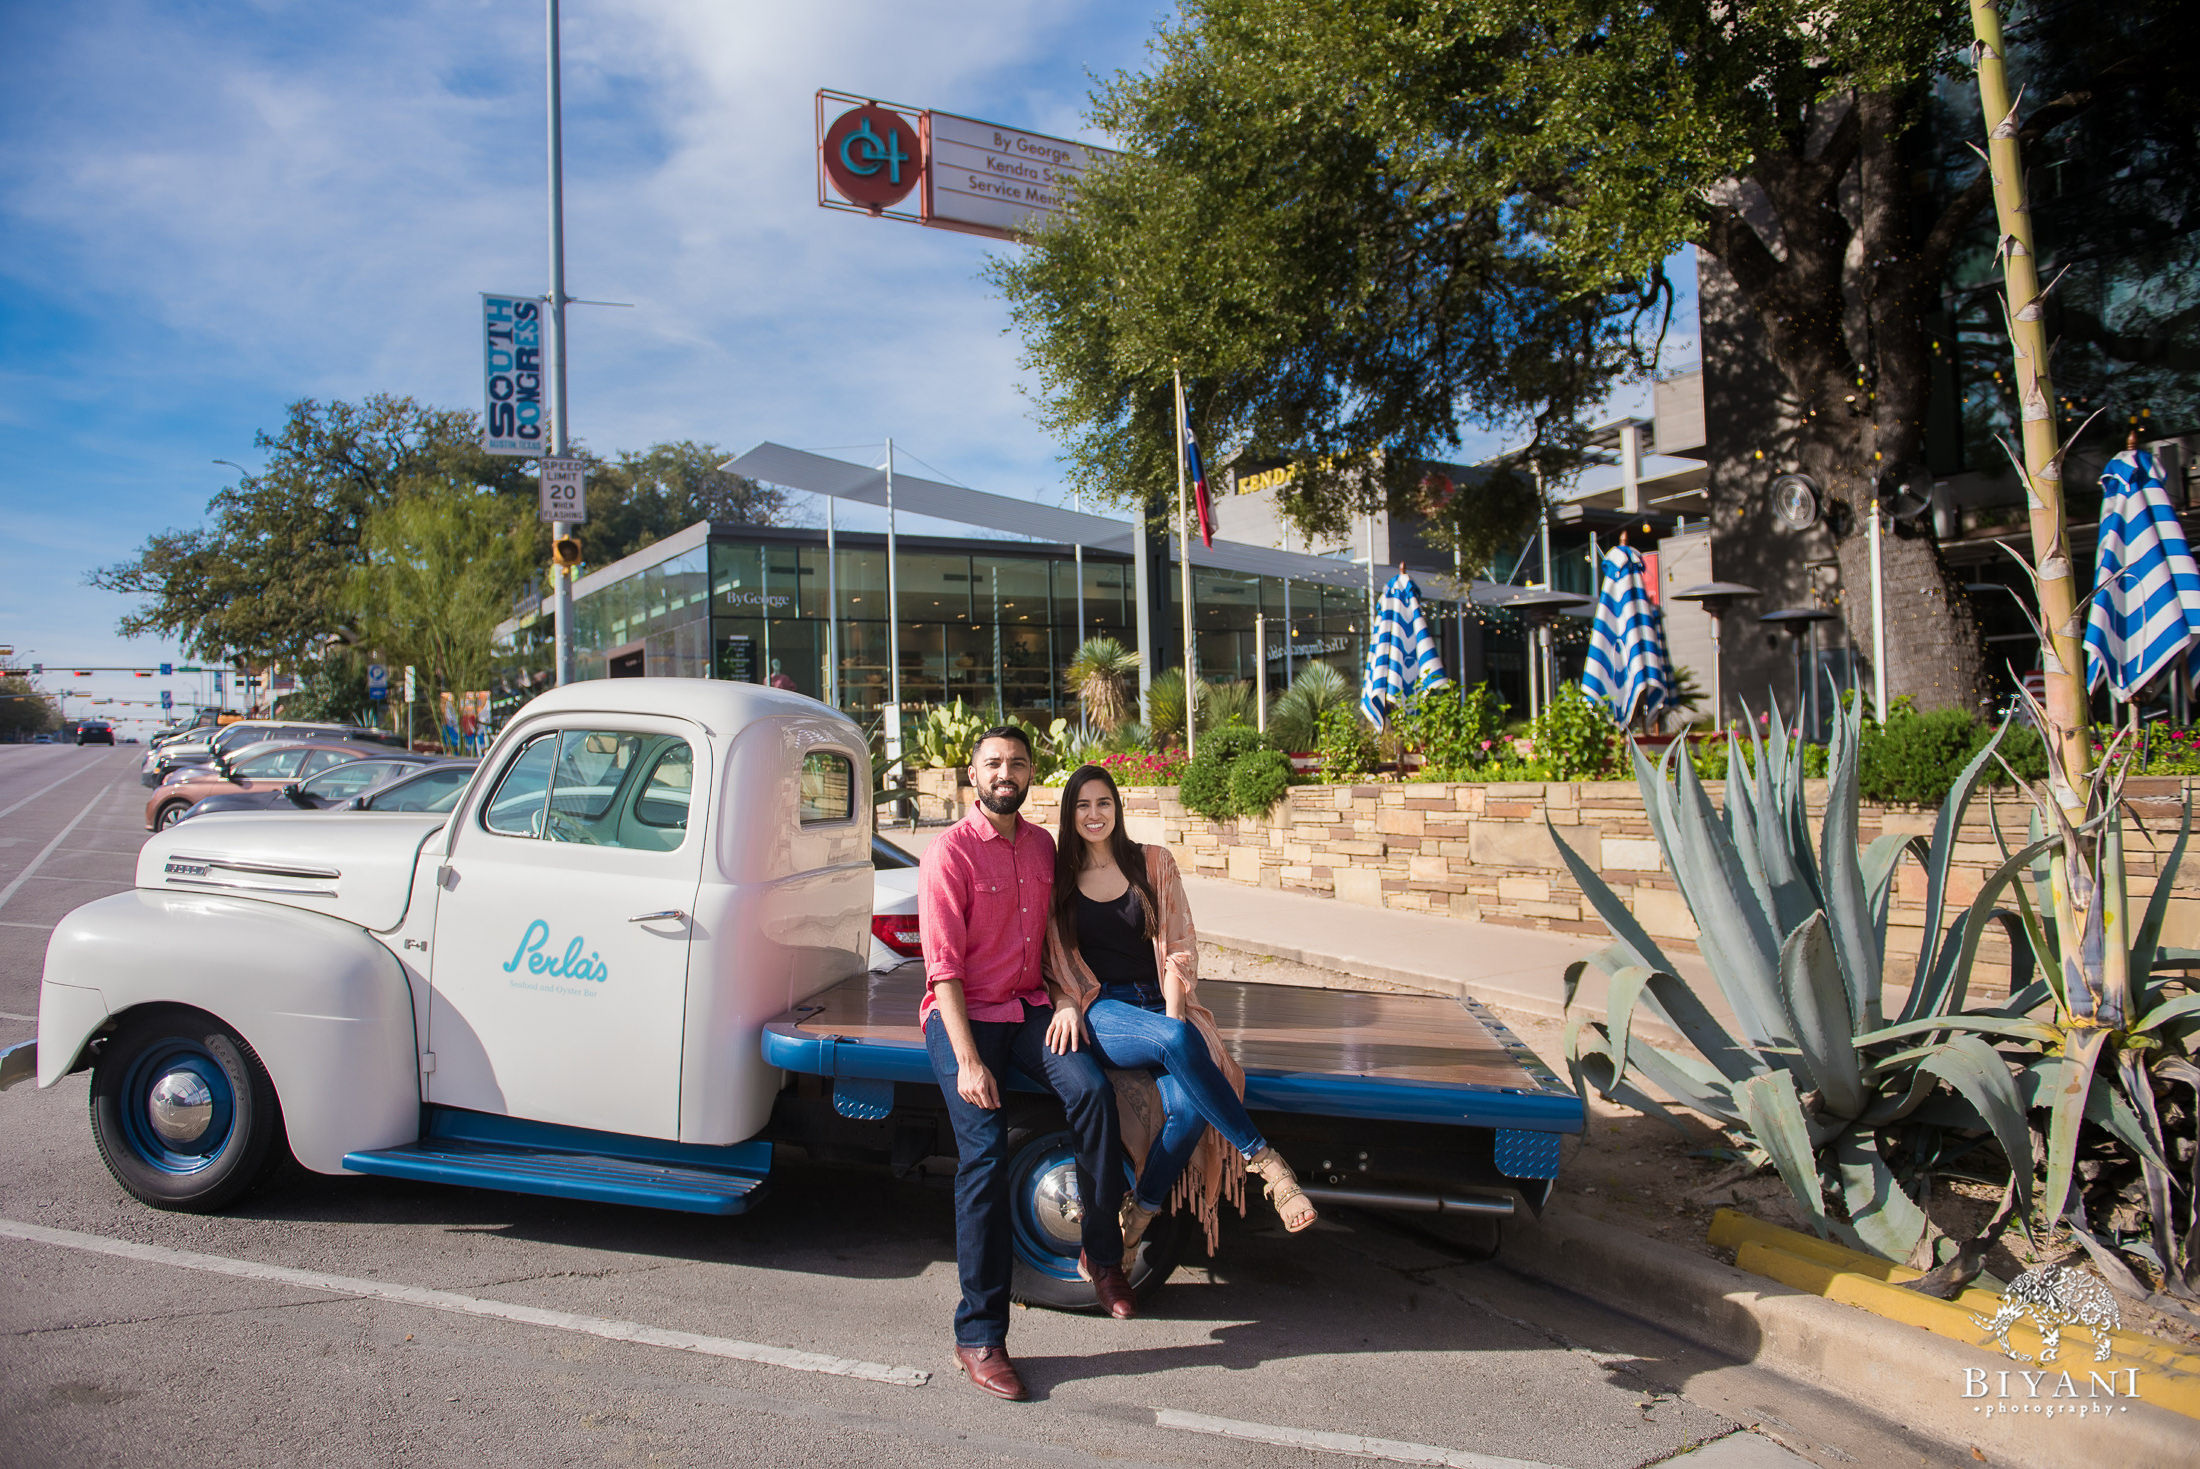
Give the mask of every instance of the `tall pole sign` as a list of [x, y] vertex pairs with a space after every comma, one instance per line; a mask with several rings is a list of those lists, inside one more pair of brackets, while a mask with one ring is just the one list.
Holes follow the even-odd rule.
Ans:
[[[562, 146], [559, 23], [559, 0], [546, 0], [549, 288], [547, 310], [551, 424], [551, 459], [566, 461], [569, 448], [565, 361], [565, 293], [562, 218]], [[572, 567], [555, 565], [554, 654], [556, 683], [562, 686], [574, 680]], [[573, 520], [556, 520], [551, 528], [554, 542], [569, 538]], [[542, 465], [546, 483], [552, 473], [549, 460]]]

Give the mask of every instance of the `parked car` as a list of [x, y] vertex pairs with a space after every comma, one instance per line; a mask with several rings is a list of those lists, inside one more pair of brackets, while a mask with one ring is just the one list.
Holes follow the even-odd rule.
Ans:
[[87, 719], [78, 724], [76, 742], [79, 746], [94, 744], [103, 744], [111, 746], [117, 743], [112, 723], [101, 720]]
[[446, 811], [456, 804], [478, 760], [392, 754], [355, 760], [270, 790], [232, 791], [212, 795], [192, 805], [181, 820], [234, 811], [342, 811], [365, 810]]
[[200, 774], [159, 787], [146, 802], [145, 819], [148, 830], [161, 831], [173, 826], [199, 801], [217, 794], [254, 791], [277, 791], [288, 783], [309, 777], [336, 766], [362, 760], [371, 752], [365, 746], [332, 742], [269, 745], [246, 753], [226, 771], [204, 768]]
[[141, 769], [141, 785], [158, 786], [169, 772], [181, 766], [215, 764], [245, 746], [274, 739], [348, 741], [402, 748], [401, 735], [365, 727], [321, 722], [250, 720], [234, 722], [217, 730], [200, 729], [188, 737], [148, 753]]
[[871, 841], [873, 876], [873, 914], [870, 927], [869, 968], [874, 972], [894, 969], [905, 963], [921, 959], [918, 889], [919, 859], [874, 832]]
[[35, 736], [30, 743], [37, 744], [53, 744], [57, 742], [55, 736], [49, 733], [43, 733]]

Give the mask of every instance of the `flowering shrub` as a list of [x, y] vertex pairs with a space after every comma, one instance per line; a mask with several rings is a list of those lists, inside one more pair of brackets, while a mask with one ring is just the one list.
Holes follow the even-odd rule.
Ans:
[[1169, 749], [1157, 752], [1129, 752], [1106, 755], [1096, 763], [1108, 771], [1119, 787], [1144, 786], [1168, 786], [1178, 784], [1187, 765], [1185, 753], [1180, 749]]

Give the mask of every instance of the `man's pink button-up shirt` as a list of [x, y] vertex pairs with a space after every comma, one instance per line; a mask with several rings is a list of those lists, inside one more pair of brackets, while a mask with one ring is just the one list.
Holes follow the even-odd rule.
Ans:
[[1056, 848], [1048, 832], [1018, 817], [1014, 842], [999, 834], [981, 809], [974, 808], [968, 817], [943, 833], [925, 850], [920, 863], [919, 914], [926, 987], [918, 1018], [923, 1027], [934, 1005], [933, 987], [944, 980], [961, 981], [969, 1018], [982, 1021], [1021, 1020], [1026, 1002], [1044, 1007], [1050, 1002], [1041, 975]]

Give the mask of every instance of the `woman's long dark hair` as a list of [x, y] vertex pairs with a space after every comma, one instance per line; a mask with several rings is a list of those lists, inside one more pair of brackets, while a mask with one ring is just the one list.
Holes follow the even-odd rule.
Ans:
[[1074, 771], [1063, 787], [1060, 808], [1060, 830], [1051, 913], [1064, 945], [1073, 953], [1078, 950], [1076, 911], [1079, 873], [1083, 870], [1090, 845], [1076, 829], [1075, 808], [1083, 787], [1095, 782], [1102, 784], [1116, 806], [1115, 824], [1108, 841], [1111, 855], [1138, 896], [1142, 912], [1142, 929], [1149, 939], [1159, 937], [1158, 903], [1147, 873], [1141, 847], [1126, 834], [1122, 797], [1110, 773], [1100, 766], [1087, 764]]

